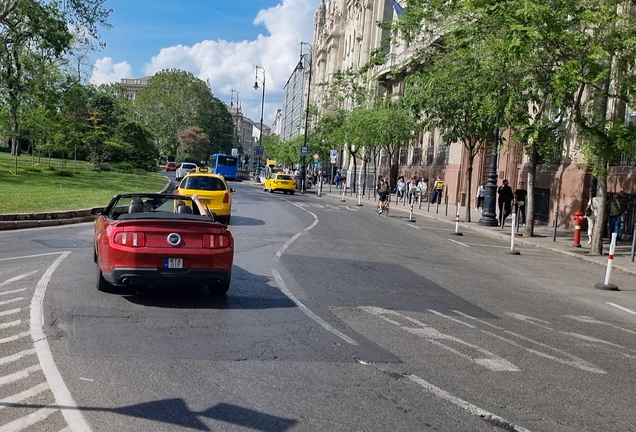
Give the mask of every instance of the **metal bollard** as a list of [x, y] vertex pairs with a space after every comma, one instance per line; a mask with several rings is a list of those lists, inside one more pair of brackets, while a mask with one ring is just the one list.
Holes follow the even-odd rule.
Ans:
[[635, 257], [636, 243], [636, 225], [635, 223], [634, 228], [632, 234], [633, 239], [631, 251], [631, 262], [634, 262]]
[[430, 197], [431, 199], [430, 193], [428, 194], [427, 205], [427, 211], [430, 212], [430, 205], [431, 201]]
[[413, 202], [411, 202], [410, 207], [409, 217], [408, 222], [416, 222], [415, 218], [414, 220], [413, 217]]
[[511, 236], [511, 240], [510, 251], [508, 251], [509, 254], [516, 255], [520, 255], [520, 251], [514, 249], [515, 243], [515, 235], [517, 227], [518, 221], [518, 220], [515, 213], [513, 213], [512, 216]]
[[617, 291], [620, 289], [615, 285], [609, 283], [611, 275], [614, 255], [617, 237], [618, 233], [612, 233], [612, 237], [611, 240], [609, 253], [608, 258], [608, 263], [604, 283], [598, 283], [594, 285], [596, 289]]
[[357, 206], [363, 206], [363, 204], [361, 202], [361, 193], [359, 188], [358, 190], [358, 201]]
[[341, 202], [346, 202], [345, 195], [346, 192], [346, 188], [344, 186], [342, 190], [342, 195]]
[[558, 218], [559, 213], [557, 210], [555, 213], [554, 227], [553, 240], [555, 243], [556, 241], [557, 234]]
[[446, 208], [445, 213], [446, 217], [448, 214], [448, 206], [449, 202], [448, 199], [448, 195], [445, 195], [445, 204]]

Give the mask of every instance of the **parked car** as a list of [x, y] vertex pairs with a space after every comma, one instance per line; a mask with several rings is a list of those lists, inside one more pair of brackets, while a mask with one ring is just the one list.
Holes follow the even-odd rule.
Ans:
[[197, 165], [193, 163], [182, 163], [178, 169], [176, 171], [175, 177], [177, 181], [181, 181], [186, 175], [197, 171]]
[[169, 162], [166, 164], [165, 171], [175, 171], [177, 170], [177, 166], [175, 162]]
[[204, 168], [199, 172], [189, 174], [182, 180], [177, 189], [178, 195], [190, 196], [197, 194], [202, 204], [208, 207], [210, 211], [214, 213], [217, 220], [222, 223], [229, 224], [231, 211], [232, 199], [232, 193], [236, 190], [233, 188], [229, 188], [224, 177], [220, 175], [203, 172]]
[[126, 286], [156, 286], [185, 287], [194, 284], [205, 286], [213, 293], [226, 293], [230, 285], [234, 251], [234, 240], [229, 230], [208, 215], [201, 215], [196, 205], [187, 197], [170, 194], [155, 194], [136, 193], [116, 195], [105, 209], [94, 209], [92, 213], [100, 215], [95, 221], [94, 238], [94, 260], [96, 264], [96, 286], [99, 291], [108, 291], [113, 285]]

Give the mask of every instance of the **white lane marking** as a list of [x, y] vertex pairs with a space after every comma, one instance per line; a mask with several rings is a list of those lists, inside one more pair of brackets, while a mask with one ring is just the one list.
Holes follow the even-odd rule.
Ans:
[[504, 426], [505, 429], [511, 432], [530, 432], [530, 430], [514, 424], [511, 422], [501, 417], [496, 415], [453, 395], [446, 391], [414, 375], [407, 375], [406, 378], [422, 387], [439, 399], [445, 400], [459, 407], [485, 421], [491, 424]]
[[66, 428], [62, 429], [59, 431], [57, 432], [71, 432], [73, 431], [69, 428], [71, 427], [64, 427]]
[[636, 312], [627, 308], [624, 307], [610, 302], [605, 302], [609, 305], [612, 306], [629, 313], [633, 315], [636, 315]]
[[408, 226], [418, 230], [422, 229], [421, 228], [415, 225], [409, 224], [411, 225], [406, 225]]
[[431, 309], [428, 309], [429, 312], [434, 314], [445, 318], [455, 322], [462, 325], [475, 329], [476, 327], [470, 324], [466, 323], [462, 321], [436, 311]]
[[0, 316], [6, 316], [18, 313], [20, 313], [21, 309], [22, 308], [15, 308], [17, 309], [13, 309], [5, 311], [0, 312]]
[[566, 352], [526, 337], [505, 329], [491, 324], [487, 322], [456, 310], [452, 311], [467, 318], [490, 326], [509, 335], [514, 336], [528, 342], [553, 351], [572, 360], [562, 359], [525, 346], [491, 332], [481, 329], [480, 331], [514, 346], [518, 347], [538, 356], [552, 360], [556, 362], [580, 369], [586, 371], [601, 374], [606, 374], [607, 372], [597, 367], [593, 364], [585, 360]]
[[271, 270], [282, 292], [296, 304], [307, 316], [315, 321], [325, 329], [341, 338], [346, 342], [352, 345], [359, 345], [356, 341], [342, 333], [314, 313], [296, 298], [288, 289], [282, 278], [277, 270], [273, 269]]
[[340, 210], [340, 207], [332, 205], [326, 205], [326, 207], [337, 210]]
[[8, 407], [12, 404], [14, 404], [30, 398], [42, 392], [50, 389], [48, 383], [42, 383], [27, 390], [21, 392], [17, 394], [0, 399], [0, 410]]
[[28, 378], [30, 373], [33, 373], [41, 370], [41, 365], [35, 365], [11, 374], [0, 377], [0, 386], [17, 381], [23, 379]]
[[306, 210], [307, 212], [308, 213], [314, 217], [314, 222], [309, 227], [305, 228], [305, 231], [309, 231], [315, 227], [318, 223], [319, 221], [318, 216], [311, 212]]
[[320, 204], [312, 203], [311, 204], [312, 206], [318, 208], [324, 208], [324, 206]]
[[47, 253], [32, 255], [4, 258], [0, 258], [0, 261], [5, 261], [23, 259], [35, 258], [39, 257], [55, 255], [59, 255], [61, 253], [59, 252], [50, 252], [52, 253]]
[[344, 206], [347, 210], [355, 211], [359, 211], [357, 210], [359, 209], [351, 208], [348, 206]]
[[1, 283], [0, 284], [0, 288], [5, 286], [16, 281], [23, 279], [36, 273], [37, 273], [37, 271], [33, 271], [31, 272], [22, 274], [9, 279]]
[[61, 411], [64, 418], [69, 426], [75, 431], [80, 431], [91, 432], [90, 427], [79, 410], [60, 374], [54, 361], [44, 330], [43, 300], [46, 289], [53, 273], [61, 263], [71, 253], [66, 251], [48, 268], [38, 283], [31, 303], [30, 320], [31, 335], [43, 371], [53, 393], [57, 404], [69, 407]]
[[17, 297], [19, 298], [9, 299], [11, 300], [0, 301], [0, 306], [2, 306], [8, 304], [15, 303], [24, 300], [24, 297]]
[[284, 252], [296, 239], [300, 237], [303, 233], [301, 232], [302, 233], [298, 233], [286, 242], [283, 245], [277, 252], [275, 255], [274, 261], [278, 261]]
[[471, 247], [463, 243], [452, 239], [448, 239], [449, 241], [457, 244], [467, 248], [469, 248]]
[[17, 361], [29, 355], [35, 354], [36, 353], [35, 349], [28, 349], [12, 355], [2, 358], [0, 358], [0, 365], [2, 365]]
[[614, 347], [634, 352], [636, 352], [636, 350], [630, 349], [614, 343], [596, 338], [594, 337], [581, 334], [572, 332], [565, 332], [561, 331], [559, 333], [573, 337], [579, 339], [586, 341], [591, 342], [608, 345]]
[[586, 323], [598, 324], [608, 326], [612, 328], [616, 329], [632, 334], [636, 334], [636, 332], [631, 330], [620, 327], [613, 324], [604, 322], [591, 317], [583, 316], [574, 316], [566, 315], [565, 317], [581, 322]]
[[20, 324], [21, 324], [21, 320], [17, 320], [6, 323], [0, 324], [0, 329], [4, 329], [16, 326]]
[[[517, 372], [521, 370], [512, 363], [481, 347], [464, 341], [456, 337], [445, 334], [422, 322], [394, 311], [376, 307], [367, 307], [361, 306], [360, 309], [368, 313], [377, 317], [387, 315], [400, 318], [415, 324], [421, 328], [416, 328], [404, 326], [398, 323], [401, 329], [425, 339], [428, 342], [452, 353], [460, 357], [493, 371], [500, 371]], [[469, 348], [488, 357], [486, 358], [476, 358], [461, 352], [453, 347], [443, 344], [441, 340], [449, 341]]]
[[526, 316], [516, 313], [510, 312], [506, 312], [505, 315], [518, 320], [540, 327], [545, 329], [554, 331], [554, 328], [542, 324], [546, 324], [550, 325], [551, 323], [537, 318]]
[[26, 291], [28, 289], [26, 288], [21, 288], [23, 289], [18, 289], [4, 292], [0, 292], [0, 296], [6, 295], [13, 294]]
[[15, 341], [21, 339], [21, 338], [29, 336], [31, 334], [28, 332], [22, 332], [22, 333], [1, 339], [0, 340], [0, 344], [2, 344]]
[[42, 408], [35, 412], [15, 420], [0, 427], [0, 432], [18, 432], [23, 430], [45, 419], [58, 410], [58, 408], [53, 406], [49, 406]]

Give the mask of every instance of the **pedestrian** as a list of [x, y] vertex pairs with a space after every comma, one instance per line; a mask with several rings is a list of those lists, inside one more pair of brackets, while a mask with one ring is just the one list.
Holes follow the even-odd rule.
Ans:
[[[412, 176], [407, 183], [406, 187], [408, 199], [409, 204], [411, 204], [414, 196], [417, 185], [415, 178], [415, 177]], [[419, 194], [420, 191], [416, 192]]]
[[428, 200], [428, 179], [423, 180], [421, 177], [418, 183], [418, 187], [420, 191], [422, 197], [426, 197], [427, 202]]
[[610, 202], [609, 205], [608, 219], [609, 225], [608, 231], [611, 235], [613, 233], [617, 233], [617, 240], [620, 240], [621, 234], [621, 221], [622, 217], [627, 211], [627, 202], [628, 198], [624, 191], [619, 191]]
[[587, 226], [588, 244], [591, 244], [592, 237], [595, 224], [598, 213], [598, 198], [593, 195], [588, 201], [585, 211], [585, 216], [587, 219]]
[[503, 184], [498, 188], [497, 192], [499, 197], [498, 201], [500, 226], [503, 228], [506, 218], [511, 214], [512, 210], [511, 205], [514, 198], [513, 192], [509, 184], [508, 180], [504, 179], [502, 182]]
[[444, 183], [442, 179], [441, 175], [438, 175], [435, 181], [434, 186], [433, 203], [441, 204], [441, 200], [443, 192], [444, 187]]
[[476, 210], [480, 210], [480, 208], [483, 212], [483, 205], [485, 197], [486, 190], [485, 189], [485, 183], [483, 180], [480, 185], [478, 187], [476, 197], [477, 200], [476, 205]]
[[341, 176], [339, 172], [337, 172], [334, 178], [336, 188], [340, 188]]
[[396, 186], [396, 191], [397, 195], [396, 202], [399, 202], [400, 199], [404, 200], [405, 190], [406, 185], [404, 181], [404, 177], [400, 176], [398, 179]]
[[520, 216], [517, 222], [520, 226], [525, 226], [526, 222], [526, 207], [527, 191], [525, 188], [525, 184], [521, 181], [518, 188], [514, 193], [515, 197], [515, 201], [517, 206], [518, 216]]

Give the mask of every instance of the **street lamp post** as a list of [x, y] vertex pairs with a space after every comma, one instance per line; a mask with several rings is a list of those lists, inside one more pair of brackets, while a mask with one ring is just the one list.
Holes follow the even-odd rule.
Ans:
[[[260, 122], [259, 143], [259, 147], [263, 148], [262, 147], [263, 127], [264, 99], [265, 101], [265, 88], [266, 72], [264, 68], [257, 65], [255, 67], [255, 83], [253, 88], [256, 90], [259, 88], [258, 82], [260, 81], [262, 82], [262, 98], [261, 115]], [[261, 161], [261, 156], [259, 153], [258, 158], [258, 165], [257, 170], [260, 171]], [[263, 73], [263, 78], [264, 79], [260, 80], [258, 76], [259, 68]]]
[[[237, 90], [231, 89], [231, 99], [230, 106], [236, 108], [235, 109], [234, 126], [234, 144], [238, 149], [240, 140], [239, 139], [240, 133], [239, 104], [239, 93]], [[234, 107], [234, 95], [236, 92], [236, 106]]]
[[[305, 114], [304, 141], [304, 148], [307, 149], [308, 122], [309, 118], [310, 91], [311, 89], [312, 65], [312, 45], [304, 42], [300, 42], [301, 48], [300, 65], [302, 68], [302, 55], [303, 45], [307, 45], [309, 47], [308, 58], [308, 64], [309, 72], [308, 77], [307, 98]], [[306, 189], [306, 153], [301, 151], [302, 155], [301, 178], [301, 193], [305, 193]]]
[[493, 142], [493, 146], [490, 163], [487, 175], [487, 181], [485, 187], [484, 209], [482, 212], [482, 216], [479, 221], [479, 224], [485, 226], [498, 226], [495, 210], [496, 204], [496, 196], [498, 173], [497, 175], [498, 165], [499, 124], [500, 118], [499, 114], [495, 121], [494, 137]]

